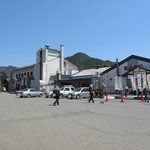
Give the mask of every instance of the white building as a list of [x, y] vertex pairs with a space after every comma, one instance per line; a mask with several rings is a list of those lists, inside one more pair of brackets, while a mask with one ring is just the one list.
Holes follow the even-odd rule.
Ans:
[[19, 68], [12, 71], [11, 74], [10, 87], [9, 85], [10, 90], [20, 89], [28, 87], [33, 87], [40, 90], [47, 90], [51, 89], [54, 85], [54, 83], [51, 79], [51, 76], [55, 76], [56, 74], [60, 74], [60, 78], [61, 80], [61, 75], [72, 75], [72, 73], [77, 72], [78, 72], [78, 68], [74, 65], [68, 61], [67, 62], [64, 58], [64, 46], [62, 45], [60, 45], [60, 51], [55, 49], [51, 49], [47, 44], [45, 48], [41, 48], [37, 51], [36, 56], [36, 64]]
[[[132, 89], [132, 90], [136, 90], [140, 87], [137, 87], [138, 84], [141, 84], [140, 88], [144, 88], [144, 82], [148, 82], [150, 83], [149, 79], [148, 79], [150, 67], [150, 59], [133, 55], [130, 56], [122, 61], [118, 63], [112, 67], [101, 73], [101, 81], [103, 85], [104, 83], [106, 90], [110, 93], [115, 93], [116, 88], [116, 83], [115, 83], [117, 78], [121, 79], [117, 81], [121, 82], [117, 84], [120, 84], [120, 86], [118, 90], [124, 90], [126, 86], [130, 86], [128, 87]], [[137, 76], [138, 74], [141, 76], [140, 81], [137, 80]]]

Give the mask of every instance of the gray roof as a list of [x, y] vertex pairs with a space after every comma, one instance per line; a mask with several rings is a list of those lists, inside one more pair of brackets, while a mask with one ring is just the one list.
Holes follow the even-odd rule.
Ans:
[[110, 68], [111, 67], [101, 67], [103, 68], [93, 69], [89, 69], [83, 70], [71, 76], [73, 77], [77, 76], [81, 76], [94, 75], [98, 73], [99, 74], [100, 74], [106, 70]]
[[14, 71], [25, 69], [30, 68], [35, 66], [35, 64], [31, 65], [27, 65], [22, 67], [18, 67], [18, 68], [11, 70]]

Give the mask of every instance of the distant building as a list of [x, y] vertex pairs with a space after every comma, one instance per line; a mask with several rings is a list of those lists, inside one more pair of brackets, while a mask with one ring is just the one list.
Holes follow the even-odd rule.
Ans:
[[59, 79], [61, 79], [61, 76], [64, 75], [71, 75], [75, 72], [78, 72], [78, 67], [74, 65], [68, 61], [64, 59], [64, 46], [62, 45], [60, 45], [60, 51], [55, 49], [51, 49], [48, 44], [45, 48], [41, 48], [37, 51], [36, 56], [36, 64], [15, 69], [16, 70], [12, 70], [11, 74], [11, 78], [9, 84], [9, 90], [18, 90], [20, 89], [33, 87], [40, 90], [48, 90], [54, 87], [54, 83], [51, 79], [52, 76], [57, 76], [55, 75], [59, 74]]

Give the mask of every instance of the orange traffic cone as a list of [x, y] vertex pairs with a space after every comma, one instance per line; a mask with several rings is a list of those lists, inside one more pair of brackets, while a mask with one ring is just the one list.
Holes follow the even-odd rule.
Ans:
[[144, 97], [142, 92], [142, 97], [141, 101], [144, 102]]
[[108, 95], [106, 93], [106, 102], [108, 102]]
[[122, 93], [122, 98], [120, 102], [123, 103], [124, 103], [123, 95]]

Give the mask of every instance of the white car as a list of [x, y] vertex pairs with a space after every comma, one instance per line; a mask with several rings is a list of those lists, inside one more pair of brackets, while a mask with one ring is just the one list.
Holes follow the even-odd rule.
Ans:
[[37, 89], [31, 88], [25, 88], [25, 89], [17, 91], [16, 94], [18, 96], [21, 98], [24, 97], [28, 97], [28, 98], [32, 97], [36, 97], [36, 96], [40, 97], [43, 96], [43, 92], [39, 91], [35, 90]]
[[89, 96], [89, 87], [80, 87], [76, 89], [73, 91], [73, 92], [68, 94], [68, 98], [72, 99], [73, 98], [79, 99], [80, 98], [88, 98]]
[[70, 86], [68, 87], [67, 85], [66, 87], [60, 88], [60, 98], [62, 98], [66, 96], [67, 97], [69, 93], [73, 92], [75, 90], [74, 87]]

